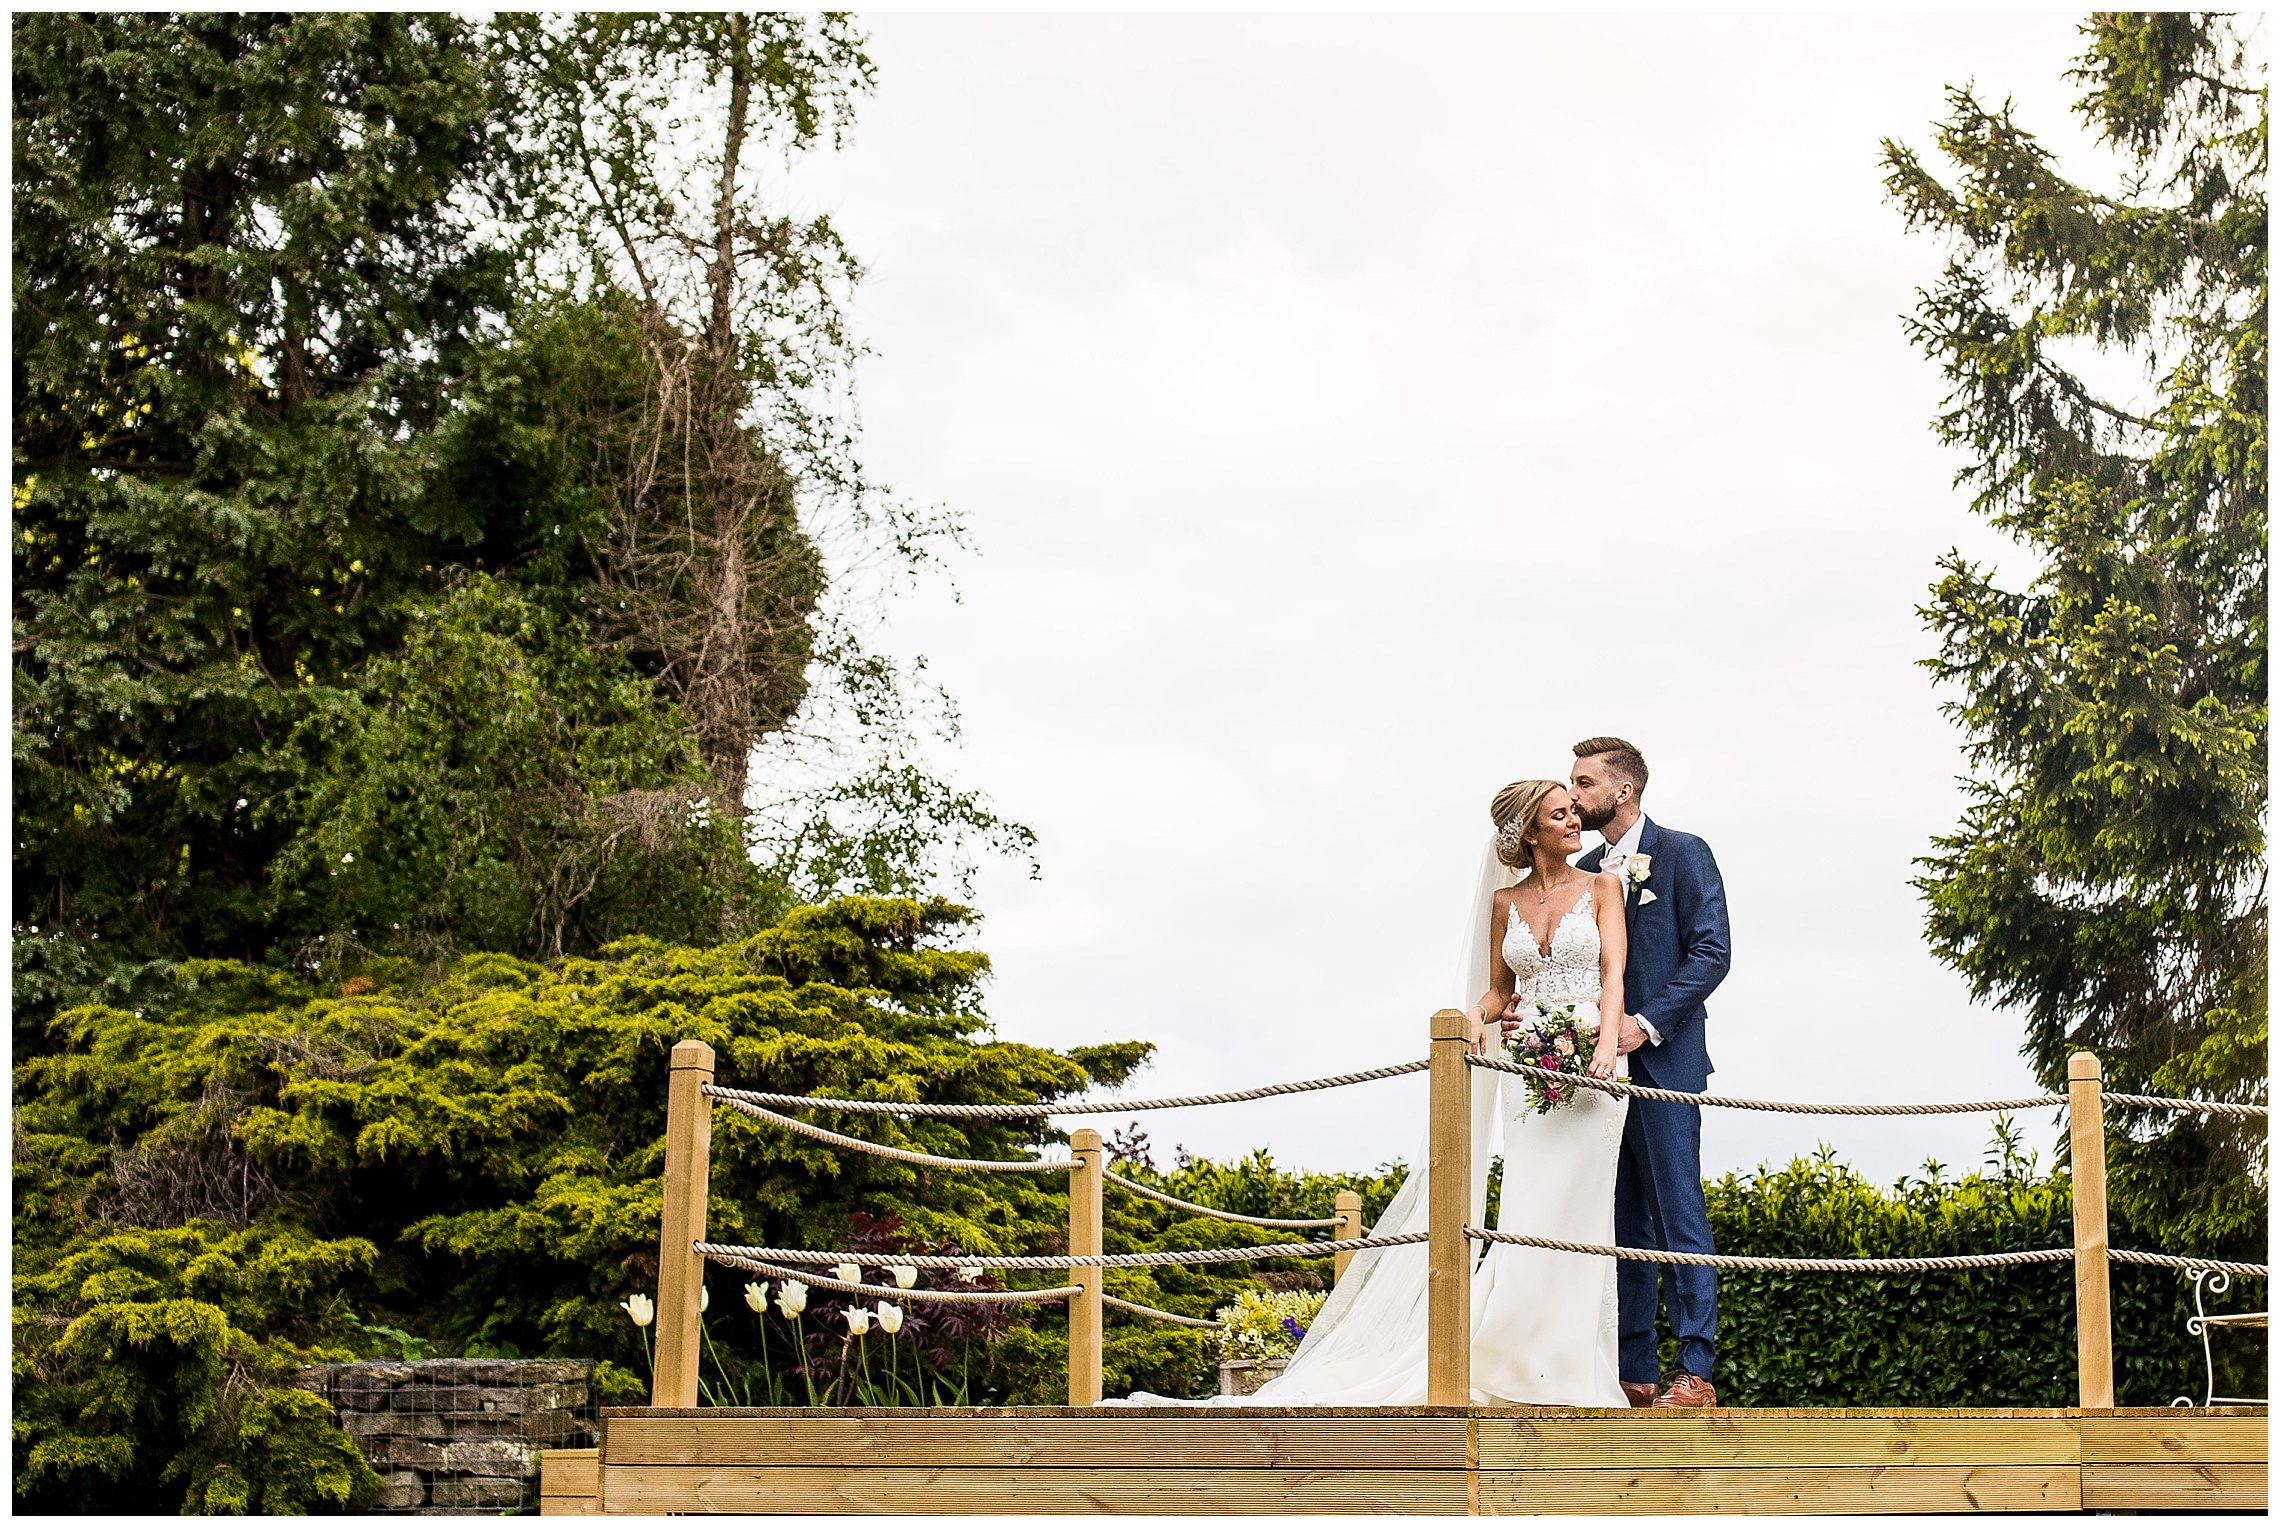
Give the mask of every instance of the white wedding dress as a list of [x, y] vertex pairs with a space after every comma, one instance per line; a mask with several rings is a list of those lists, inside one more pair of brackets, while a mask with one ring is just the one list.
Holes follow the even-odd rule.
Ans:
[[[1474, 1403], [1626, 1407], [1619, 1381], [1616, 1270], [1611, 1258], [1489, 1243], [1471, 1278], [1471, 1378]], [[1628, 1101], [1590, 1090], [1547, 1114], [1536, 1113], [1521, 1077], [1471, 1068], [1473, 1112], [1470, 1224], [1483, 1223], [1488, 1163], [1501, 1153], [1503, 1166], [1496, 1229], [1561, 1240], [1614, 1244], [1614, 1181]], [[1357, 1253], [1282, 1374], [1247, 1397], [1217, 1397], [1205, 1404], [1224, 1406], [1403, 1406], [1425, 1404], [1427, 1247], [1416, 1244]], [[1600, 945], [1591, 887], [1554, 929], [1549, 952], [1540, 949], [1516, 909], [1508, 919], [1499, 950], [1521, 999], [1594, 1009], [1598, 1001]], [[1427, 1154], [1421, 1140], [1414, 1167], [1370, 1234], [1388, 1237], [1427, 1229]], [[1466, 945], [1473, 1000], [1487, 969], [1489, 895], [1511, 877], [1491, 860]], [[1135, 1393], [1129, 1404], [1170, 1404], [1159, 1397]]]

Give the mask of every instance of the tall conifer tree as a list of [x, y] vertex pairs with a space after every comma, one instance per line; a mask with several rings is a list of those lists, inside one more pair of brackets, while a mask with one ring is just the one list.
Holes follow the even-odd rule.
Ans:
[[[2096, 1051], [2112, 1089], [2241, 1101], [2265, 1097], [2267, 1020], [2265, 835], [2267, 744], [2267, 97], [2239, 31], [2219, 16], [2099, 13], [2085, 24], [2078, 110], [2120, 162], [2113, 190], [2073, 181], [2010, 111], [1957, 88], [1937, 142], [1958, 173], [1951, 187], [1901, 145], [1885, 143], [1888, 190], [1912, 226], [1944, 236], [1956, 250], [1939, 283], [1921, 295], [1911, 334], [1952, 386], [1934, 428], [1965, 453], [1976, 509], [2033, 555], [2036, 573], [2020, 588], [1951, 552], [1924, 614], [1941, 644], [1928, 667], [1953, 690], [1973, 769], [1965, 818], [1922, 862], [1930, 942], [1984, 997], [2026, 1013], [2029, 1053], [2046, 1085], [2062, 1087], [2069, 1051]], [[2116, 1133], [2115, 1195], [2127, 1215], [2178, 1245], [2261, 1245], [2266, 1210], [2262, 1123], [2139, 1113]], [[2149, 383], [2140, 402], [2084, 375], [2093, 351], [2135, 362]]]

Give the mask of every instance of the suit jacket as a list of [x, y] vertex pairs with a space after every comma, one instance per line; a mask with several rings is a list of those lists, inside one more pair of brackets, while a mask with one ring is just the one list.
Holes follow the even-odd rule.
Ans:
[[[1664, 1037], [1659, 1045], [1650, 1040], [1629, 1056], [1631, 1075], [1650, 1086], [1703, 1092], [1713, 1067], [1706, 1047], [1706, 999], [1730, 969], [1730, 934], [1723, 882], [1709, 847], [1700, 838], [1645, 820], [1638, 853], [1648, 857], [1650, 874], [1644, 888], [1655, 895], [1647, 902], [1634, 884], [1625, 899], [1629, 942], [1625, 976], [1625, 1011], [1641, 1017]], [[1577, 861], [1580, 869], [1596, 874], [1607, 851], [1603, 844]]]

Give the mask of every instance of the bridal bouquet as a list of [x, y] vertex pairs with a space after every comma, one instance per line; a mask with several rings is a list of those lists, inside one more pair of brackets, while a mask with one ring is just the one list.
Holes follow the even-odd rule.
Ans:
[[[1553, 1071], [1585, 1076], [1597, 1035], [1596, 1025], [1578, 1017], [1576, 1005], [1536, 1003], [1526, 1028], [1515, 1031], [1506, 1044], [1513, 1061]], [[1529, 1097], [1537, 1112], [1544, 1113], [1571, 1104], [1582, 1089], [1560, 1080], [1530, 1075], [1524, 1079]]]

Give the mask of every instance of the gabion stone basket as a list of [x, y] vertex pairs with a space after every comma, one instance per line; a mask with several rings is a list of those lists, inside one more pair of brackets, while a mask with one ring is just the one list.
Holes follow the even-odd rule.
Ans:
[[385, 1484], [371, 1511], [424, 1513], [534, 1511], [538, 1505], [540, 1450], [589, 1447], [597, 1440], [598, 1399], [592, 1362], [572, 1360], [437, 1359], [316, 1366], [299, 1372], [294, 1383], [324, 1396]]

